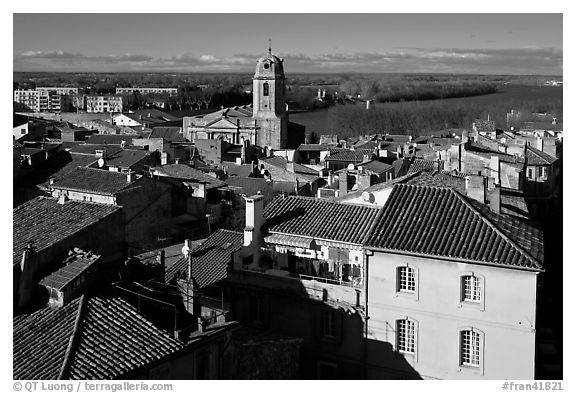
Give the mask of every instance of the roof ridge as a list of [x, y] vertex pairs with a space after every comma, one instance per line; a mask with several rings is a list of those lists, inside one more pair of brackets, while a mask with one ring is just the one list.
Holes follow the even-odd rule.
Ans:
[[557, 160], [557, 157], [555, 157], [543, 151], [541, 151], [532, 146], [527, 146], [527, 149], [531, 151], [533, 153], [539, 156], [544, 159], [548, 159], [549, 158], [553, 160]]
[[542, 264], [533, 256], [525, 250], [520, 246], [512, 239], [508, 236], [495, 224], [487, 217], [470, 203], [470, 202], [466, 200], [465, 196], [461, 194], [452, 188], [448, 188], [451, 192], [455, 194], [472, 212], [478, 216], [490, 227], [494, 230], [522, 254], [536, 264], [539, 268], [543, 268]]
[[72, 360], [73, 350], [77, 343], [80, 337], [80, 322], [85, 313], [87, 306], [87, 301], [83, 293], [80, 298], [76, 317], [73, 330], [69, 340], [68, 346], [65, 353], [63, 362], [58, 378], [59, 380], [66, 379], [65, 376], [68, 372], [71, 366]]

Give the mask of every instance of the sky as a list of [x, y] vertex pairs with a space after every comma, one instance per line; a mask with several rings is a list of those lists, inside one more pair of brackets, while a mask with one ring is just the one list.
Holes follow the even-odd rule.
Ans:
[[563, 75], [563, 14], [389, 14], [161, 14], [30, 14], [14, 13], [13, 18], [13, 71], [108, 72], [248, 72], [253, 71], [257, 58], [267, 53], [269, 38], [272, 43], [272, 52], [285, 59], [285, 72], [290, 73], [385, 72], [511, 74]]

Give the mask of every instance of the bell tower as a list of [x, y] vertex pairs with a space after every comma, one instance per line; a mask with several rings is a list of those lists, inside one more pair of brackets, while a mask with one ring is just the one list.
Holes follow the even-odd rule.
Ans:
[[257, 129], [257, 144], [262, 147], [266, 146], [276, 149], [282, 149], [287, 148], [287, 126], [288, 122], [286, 108], [285, 85], [285, 77], [283, 67], [283, 60], [272, 54], [271, 48], [269, 45], [268, 54], [257, 61], [256, 70], [253, 79], [253, 117], [256, 122]]

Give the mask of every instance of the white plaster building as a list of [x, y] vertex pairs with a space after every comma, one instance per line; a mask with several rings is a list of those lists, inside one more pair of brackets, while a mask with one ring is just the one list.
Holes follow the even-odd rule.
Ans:
[[367, 378], [493, 379], [533, 379], [535, 374], [536, 294], [538, 274], [543, 271], [543, 233], [511, 215], [501, 214], [499, 199], [490, 197], [490, 207], [451, 188], [419, 186], [399, 184], [391, 192], [365, 246], [368, 282], [366, 304], [369, 319], [366, 327], [367, 345]]

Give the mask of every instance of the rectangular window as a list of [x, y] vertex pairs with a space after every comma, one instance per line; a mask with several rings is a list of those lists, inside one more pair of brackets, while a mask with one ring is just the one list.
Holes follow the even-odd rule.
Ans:
[[413, 268], [406, 266], [402, 266], [398, 268], [397, 275], [398, 286], [398, 291], [407, 292], [415, 292], [416, 287], [415, 272]]
[[528, 168], [527, 171], [527, 178], [529, 179], [533, 179], [533, 168]]
[[335, 313], [334, 310], [322, 310], [322, 332], [325, 337], [335, 337], [336, 335]]
[[472, 330], [465, 330], [460, 333], [461, 335], [461, 365], [472, 366], [478, 367], [480, 364], [480, 334]]
[[480, 302], [481, 298], [480, 279], [472, 275], [467, 275], [462, 277], [462, 301]]
[[397, 320], [397, 351], [402, 352], [414, 354], [415, 352], [415, 323], [407, 319]]

